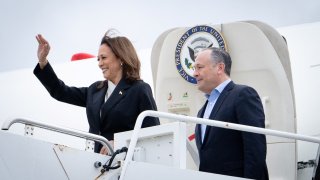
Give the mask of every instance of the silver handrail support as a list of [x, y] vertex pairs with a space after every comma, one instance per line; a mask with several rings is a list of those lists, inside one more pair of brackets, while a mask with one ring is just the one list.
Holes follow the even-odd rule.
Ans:
[[9, 129], [13, 124], [18, 123], [29, 125], [57, 132], [85, 139], [90, 140], [96, 141], [107, 147], [112, 156], [113, 152], [114, 154], [114, 151], [109, 141], [105, 138], [101, 136], [73, 129], [64, 127], [60, 127], [58, 126], [40, 122], [19, 118], [11, 120], [9, 120], [5, 121], [3, 124], [1, 129], [4, 130], [9, 130]]
[[314, 179], [315, 178], [317, 169], [319, 165], [320, 155], [320, 145], [319, 143], [317, 154], [315, 161], [315, 164], [312, 177]]
[[320, 140], [319, 138], [303, 135], [268, 129], [249, 126], [231, 123], [208, 119], [193, 117], [162, 112], [148, 110], [139, 114], [133, 132], [130, 142], [128, 150], [121, 173], [120, 180], [123, 180], [128, 165], [132, 160], [134, 152], [135, 147], [137, 143], [138, 135], [141, 128], [142, 123], [145, 117], [149, 116], [154, 117], [164, 118], [173, 121], [191, 122], [199, 124], [203, 124], [223, 128], [237, 130], [261, 134], [276, 136], [292, 139], [301, 140], [320, 144]]

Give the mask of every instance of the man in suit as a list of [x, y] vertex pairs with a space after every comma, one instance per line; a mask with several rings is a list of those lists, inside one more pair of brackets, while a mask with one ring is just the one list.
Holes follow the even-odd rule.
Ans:
[[[198, 117], [258, 127], [264, 128], [265, 117], [261, 101], [259, 96], [253, 88], [243, 85], [236, 85], [230, 78], [230, 73], [232, 61], [229, 54], [225, 51], [218, 48], [210, 47], [199, 52], [195, 61], [195, 69], [194, 76], [197, 80], [198, 89], [206, 94], [207, 100], [198, 113]], [[200, 162], [199, 170], [201, 171], [232, 176], [256, 179], [268, 179], [268, 172], [266, 164], [266, 140], [265, 135], [239, 131], [197, 124], [195, 130], [197, 148], [199, 152]]]

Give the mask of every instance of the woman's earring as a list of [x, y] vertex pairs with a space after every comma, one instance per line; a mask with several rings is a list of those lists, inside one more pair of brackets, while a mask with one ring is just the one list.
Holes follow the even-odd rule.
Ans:
[[121, 61], [120, 65], [123, 66], [123, 63]]

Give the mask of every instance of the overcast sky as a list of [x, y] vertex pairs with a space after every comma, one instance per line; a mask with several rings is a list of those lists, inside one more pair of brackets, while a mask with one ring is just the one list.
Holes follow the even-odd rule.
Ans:
[[0, 61], [0, 72], [25, 68], [34, 67], [37, 61], [36, 53], [37, 47], [37, 43], [34, 36], [39, 33], [43, 34], [49, 41], [52, 47], [49, 59], [51, 63], [67, 62], [73, 54], [80, 52], [86, 52], [96, 55], [101, 37], [108, 28], [115, 28], [123, 35], [127, 36], [134, 44], [137, 50], [152, 48], [153, 44], [159, 35], [165, 31], [175, 27], [194, 26], [200, 24], [216, 24], [246, 20], [255, 20], [262, 21], [276, 28], [298, 24], [314, 22], [320, 21], [320, 1], [316, 0], [197, 0], [193, 1], [187, 0], [163, 0], [159, 1], [145, 0], [127, 0], [123, 1], [93, 0], [56, 0], [52, 1], [36, 0], [0, 0], [0, 20], [1, 24], [0, 43], [1, 60]]

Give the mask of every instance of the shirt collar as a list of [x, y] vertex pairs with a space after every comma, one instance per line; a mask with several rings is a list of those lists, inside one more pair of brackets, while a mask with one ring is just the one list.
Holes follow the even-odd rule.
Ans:
[[208, 100], [210, 101], [210, 96], [213, 97], [213, 93], [214, 95], [215, 91], [218, 91], [220, 95], [221, 93], [224, 89], [231, 81], [230, 77], [229, 79], [226, 80], [220, 84], [214, 89], [212, 90], [210, 94], [207, 94], [205, 95]]
[[109, 97], [111, 95], [114, 90], [116, 86], [116, 85], [112, 83], [112, 82], [108, 80], [108, 90], [107, 90]]

